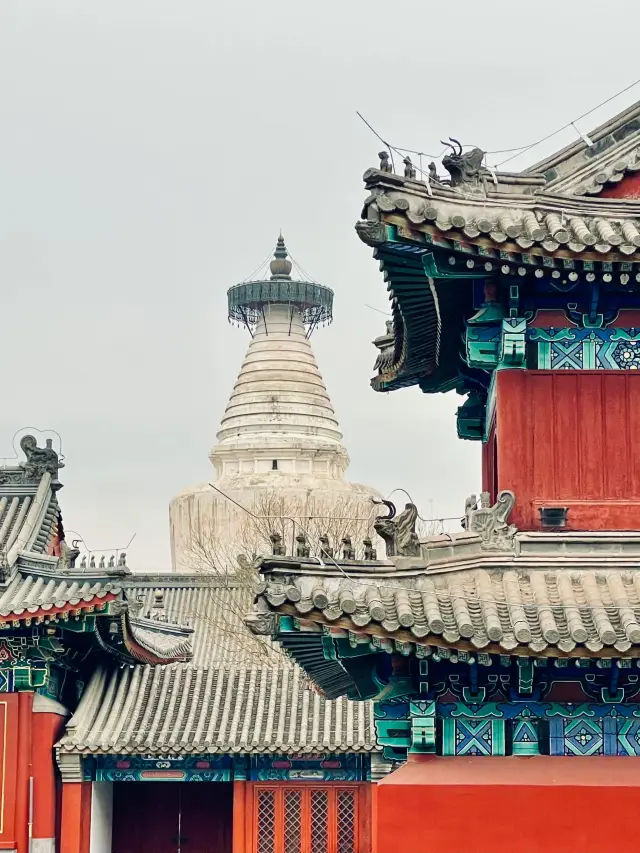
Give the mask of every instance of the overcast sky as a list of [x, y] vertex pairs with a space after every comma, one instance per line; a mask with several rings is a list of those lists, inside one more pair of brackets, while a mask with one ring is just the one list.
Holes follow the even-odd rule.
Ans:
[[[480, 482], [480, 444], [456, 439], [455, 412], [461, 397], [422, 395], [416, 388], [381, 396], [368, 387], [376, 352], [369, 342], [383, 331], [386, 310], [388, 297], [376, 264], [353, 230], [364, 198], [361, 174], [376, 162], [380, 144], [355, 115], [358, 109], [392, 144], [438, 152], [449, 134], [489, 151], [525, 145], [563, 125], [640, 77], [637, 43], [640, 12], [630, 0], [548, 2], [420, 2], [252, 0], [1, 0], [0, 11], [0, 300], [3, 361], [0, 412], [0, 456], [13, 456], [13, 434], [27, 426], [60, 433], [66, 458], [61, 499], [66, 527], [79, 532], [91, 548], [114, 550], [136, 535], [128, 560], [135, 569], [169, 568], [168, 503], [177, 490], [212, 476], [208, 453], [248, 341], [248, 333], [226, 323], [226, 289], [252, 272], [273, 246], [280, 226], [296, 261], [335, 292], [335, 324], [314, 334], [313, 343], [351, 455], [350, 477], [387, 493], [397, 486], [408, 489], [424, 515], [457, 515]], [[639, 85], [579, 124], [587, 131], [640, 97]], [[509, 164], [521, 169], [576, 137], [570, 130]]]

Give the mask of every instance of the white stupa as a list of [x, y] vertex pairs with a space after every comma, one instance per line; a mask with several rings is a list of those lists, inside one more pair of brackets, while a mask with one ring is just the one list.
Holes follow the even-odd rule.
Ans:
[[332, 405], [310, 344], [309, 335], [317, 325], [332, 321], [333, 292], [316, 283], [291, 278], [292, 265], [281, 235], [270, 265], [270, 278], [239, 284], [228, 291], [230, 319], [242, 321], [253, 335], [209, 457], [216, 475], [205, 483], [182, 491], [171, 501], [170, 516], [173, 570], [193, 570], [196, 540], [215, 538], [221, 544], [220, 553], [228, 542], [230, 553], [246, 533], [248, 514], [241, 507], [259, 515], [266, 512], [294, 516], [300, 522], [281, 525], [286, 553], [293, 553], [295, 534], [311, 526], [316, 533], [324, 527], [337, 554], [341, 548], [340, 535], [352, 534], [355, 542], [366, 526], [362, 521], [376, 514], [371, 499], [380, 497], [374, 489], [344, 479], [349, 459]]

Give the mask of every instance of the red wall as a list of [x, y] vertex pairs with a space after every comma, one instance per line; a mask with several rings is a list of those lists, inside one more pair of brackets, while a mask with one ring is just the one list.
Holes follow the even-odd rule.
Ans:
[[636, 172], [625, 176], [618, 184], [613, 184], [599, 193], [600, 198], [621, 198], [636, 199], [640, 198], [640, 174]]
[[580, 757], [457, 757], [418, 756], [377, 784], [373, 853], [560, 853], [637, 853], [639, 848], [637, 814], [640, 797], [640, 761], [634, 758]]
[[28, 853], [30, 845], [29, 832], [29, 816], [32, 816], [32, 839], [53, 839], [56, 834], [56, 782], [53, 747], [64, 723], [64, 718], [57, 713], [33, 713], [34, 693], [26, 692], [2, 694], [0, 698], [0, 850], [17, 849], [18, 853]]
[[[539, 529], [539, 506], [569, 506], [568, 528], [576, 530], [611, 530], [640, 529], [640, 373], [629, 371], [542, 371], [500, 370], [496, 379], [496, 430], [497, 488], [515, 492], [516, 504], [511, 520], [521, 529]], [[485, 460], [492, 451], [485, 445]]]

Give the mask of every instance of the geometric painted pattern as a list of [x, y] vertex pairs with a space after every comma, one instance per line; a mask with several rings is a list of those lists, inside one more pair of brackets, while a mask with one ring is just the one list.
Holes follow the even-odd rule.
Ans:
[[604, 741], [603, 720], [590, 718], [586, 716], [581, 716], [573, 719], [555, 719], [551, 721], [551, 730], [550, 743], [552, 755], [604, 755]]
[[452, 755], [481, 756], [500, 755], [505, 754], [504, 721], [500, 720], [481, 718], [448, 718], [443, 721], [443, 755]]
[[[437, 753], [448, 756], [536, 755], [547, 754], [558, 756], [640, 756], [640, 702], [562, 703], [520, 699], [506, 702], [433, 702], [437, 722], [435, 748]], [[417, 703], [407, 701], [393, 706], [382, 702], [376, 708], [376, 732], [385, 757], [395, 760], [406, 760], [409, 754], [424, 751], [419, 743], [416, 747], [400, 727], [402, 723], [412, 724]], [[379, 719], [389, 711], [394, 711], [396, 720]]]
[[527, 332], [527, 340], [537, 344], [537, 368], [542, 369], [552, 369], [593, 370], [597, 369], [618, 370], [640, 369], [640, 330], [633, 328], [578, 329], [574, 328], [551, 329], [529, 328]]
[[537, 722], [530, 718], [513, 720], [512, 739], [512, 754], [517, 755], [535, 755], [539, 754], [539, 740]]
[[342, 754], [317, 754], [284, 756], [280, 755], [251, 755], [250, 760], [249, 778], [253, 781], [269, 782], [274, 781], [309, 782], [342, 782], [363, 781], [368, 777], [369, 757], [356, 754], [340, 753]]
[[634, 719], [618, 719], [617, 744], [618, 748], [617, 751], [619, 755], [632, 755], [636, 756], [640, 755], [640, 720]]
[[631, 340], [618, 343], [613, 350], [612, 355], [614, 361], [620, 369], [640, 369], [640, 346], [637, 340]]

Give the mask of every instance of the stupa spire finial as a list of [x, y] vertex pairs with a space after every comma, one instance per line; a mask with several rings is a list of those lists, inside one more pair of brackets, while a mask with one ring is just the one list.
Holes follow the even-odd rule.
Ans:
[[270, 263], [271, 279], [290, 279], [290, 275], [292, 267], [291, 261], [288, 258], [288, 253], [281, 230], [277, 241], [273, 259]]

